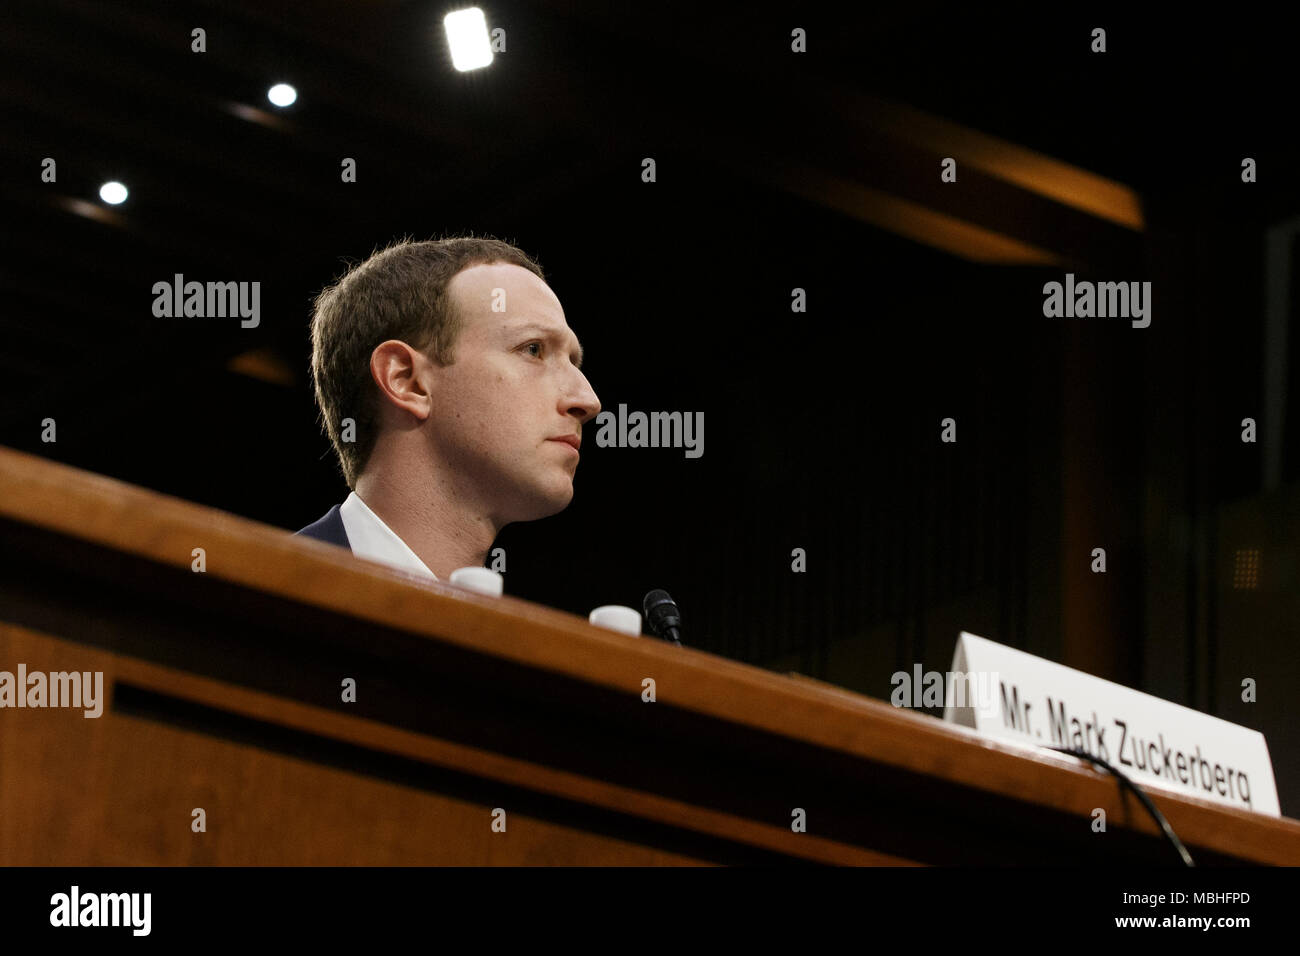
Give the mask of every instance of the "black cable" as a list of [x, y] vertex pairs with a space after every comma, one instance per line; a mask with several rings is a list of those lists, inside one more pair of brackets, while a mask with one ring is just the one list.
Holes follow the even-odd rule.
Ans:
[[1084, 751], [1058, 747], [1050, 747], [1051, 750], [1067, 754], [1099, 765], [1116, 777], [1122, 785], [1127, 787], [1134, 793], [1156, 822], [1165, 836], [1173, 845], [1180, 855], [1182, 862], [1189, 867], [1195, 867], [1194, 861], [1184, 845], [1174, 832], [1163, 815], [1142, 789], [1104, 759], [1094, 756]]

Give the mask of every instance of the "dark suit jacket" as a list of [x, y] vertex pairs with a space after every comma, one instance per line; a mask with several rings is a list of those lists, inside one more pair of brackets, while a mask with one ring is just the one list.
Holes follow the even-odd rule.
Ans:
[[294, 533], [313, 538], [344, 547], [350, 548], [350, 543], [340, 513], [340, 506], [336, 504], [321, 518]]

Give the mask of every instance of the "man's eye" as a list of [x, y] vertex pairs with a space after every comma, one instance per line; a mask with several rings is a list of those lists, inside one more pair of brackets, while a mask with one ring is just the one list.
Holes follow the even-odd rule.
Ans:
[[531, 350], [536, 348], [536, 352], [529, 352], [536, 357], [540, 357], [543, 346], [541, 342], [533, 342], [525, 346], [525, 349]]

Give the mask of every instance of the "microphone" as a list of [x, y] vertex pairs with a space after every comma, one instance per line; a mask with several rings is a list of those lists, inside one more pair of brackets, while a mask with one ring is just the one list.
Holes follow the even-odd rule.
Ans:
[[653, 633], [665, 641], [670, 641], [680, 647], [681, 611], [667, 592], [661, 589], [655, 589], [646, 594], [643, 603], [644, 614]]

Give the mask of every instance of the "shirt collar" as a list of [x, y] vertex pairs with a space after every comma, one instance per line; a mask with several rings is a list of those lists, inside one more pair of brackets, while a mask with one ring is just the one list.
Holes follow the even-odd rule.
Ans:
[[423, 577], [438, 580], [436, 576], [399, 536], [371, 510], [354, 490], [340, 507], [340, 514], [352, 551], [357, 557], [376, 562]]

